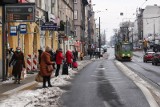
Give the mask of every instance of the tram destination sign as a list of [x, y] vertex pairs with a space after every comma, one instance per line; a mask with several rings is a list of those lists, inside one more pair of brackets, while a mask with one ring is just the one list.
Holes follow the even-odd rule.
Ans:
[[31, 3], [24, 3], [26, 4], [23, 4], [19, 5], [21, 4], [16, 4], [6, 5], [5, 8], [5, 21], [8, 22], [34, 22], [35, 20], [35, 4]]

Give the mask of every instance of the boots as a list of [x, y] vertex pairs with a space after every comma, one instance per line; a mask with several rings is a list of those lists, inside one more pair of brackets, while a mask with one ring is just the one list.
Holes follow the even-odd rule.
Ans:
[[14, 84], [16, 84], [17, 83], [17, 79], [15, 77]]
[[20, 84], [20, 80], [18, 80], [18, 84]]

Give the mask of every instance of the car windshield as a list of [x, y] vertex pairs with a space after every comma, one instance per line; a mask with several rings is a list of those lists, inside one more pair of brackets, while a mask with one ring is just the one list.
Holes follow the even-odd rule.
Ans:
[[131, 50], [131, 46], [128, 44], [123, 44], [122, 46], [122, 50], [129, 51]]

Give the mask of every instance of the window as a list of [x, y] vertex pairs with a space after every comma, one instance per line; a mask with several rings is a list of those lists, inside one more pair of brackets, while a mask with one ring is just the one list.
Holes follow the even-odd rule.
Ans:
[[76, 9], [74, 12], [74, 19], [78, 19], [78, 11]]
[[74, 0], [74, 3], [77, 3], [77, 0]]

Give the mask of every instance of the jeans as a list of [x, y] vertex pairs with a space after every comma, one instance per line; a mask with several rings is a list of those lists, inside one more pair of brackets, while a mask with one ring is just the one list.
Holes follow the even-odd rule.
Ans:
[[46, 82], [48, 82], [48, 86], [51, 86], [50, 77], [51, 76], [43, 76], [43, 87], [46, 87]]

